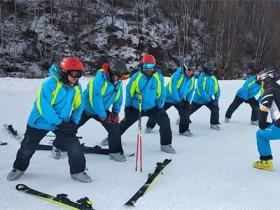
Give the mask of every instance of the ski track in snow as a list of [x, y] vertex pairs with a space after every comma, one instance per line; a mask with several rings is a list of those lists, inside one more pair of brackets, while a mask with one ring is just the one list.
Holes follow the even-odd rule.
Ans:
[[[19, 182], [37, 190], [53, 195], [64, 193], [68, 194], [70, 199], [74, 201], [82, 197], [87, 196], [92, 199], [94, 208], [98, 210], [110, 210], [131, 209], [122, 205], [146, 182], [149, 173], [153, 172], [157, 161], [163, 161], [166, 157], [173, 160], [143, 197], [137, 201], [135, 210], [168, 210], [172, 209], [177, 210], [185, 209], [194, 210], [275, 210], [280, 209], [279, 189], [280, 179], [280, 154], [279, 142], [275, 141], [271, 143], [274, 157], [275, 172], [269, 172], [261, 171], [251, 168], [252, 163], [258, 159], [255, 136], [257, 126], [250, 126], [250, 107], [246, 104], [241, 105], [233, 115], [231, 123], [227, 124], [223, 123], [225, 111], [232, 101], [238, 88], [242, 85], [243, 81], [220, 81], [221, 88], [220, 113], [221, 131], [216, 131], [209, 128], [210, 113], [207, 108], [202, 108], [192, 115], [192, 123], [190, 127], [194, 135], [193, 137], [178, 136], [178, 127], [175, 123], [178, 115], [174, 107], [168, 110], [173, 133], [173, 145], [176, 150], [177, 154], [173, 155], [166, 154], [159, 151], [159, 134], [157, 126], [151, 134], [143, 134], [143, 172], [134, 172], [135, 157], [127, 158], [127, 162], [121, 163], [110, 160], [108, 156], [88, 154], [86, 156], [88, 172], [94, 180], [91, 184], [80, 183], [70, 179], [67, 156], [60, 160], [52, 159], [50, 151], [37, 151], [31, 160], [30, 166], [24, 175], [18, 180], [10, 182], [6, 181], [7, 174], [12, 167], [19, 145], [1, 126], [0, 131], [1, 141], [7, 141], [8, 145], [0, 147], [0, 210], [15, 210], [62, 209], [55, 205], [32, 197], [16, 191], [15, 187]], [[0, 124], [10, 123], [21, 133], [25, 131], [26, 122], [36, 97], [36, 91], [42, 80], [19, 79], [15, 78], [0, 78], [0, 107], [1, 113]], [[78, 134], [83, 136], [82, 142], [90, 146], [98, 144], [107, 135], [105, 129], [94, 120], [90, 120], [85, 126], [80, 129]], [[137, 130], [137, 122], [122, 137], [124, 151], [129, 152], [135, 152]], [[81, 81], [84, 89], [89, 79], [84, 77]], [[143, 118], [142, 126], [144, 129], [147, 118]], [[48, 143], [49, 138], [45, 138], [41, 143]], [[119, 117], [123, 118], [123, 109]]]

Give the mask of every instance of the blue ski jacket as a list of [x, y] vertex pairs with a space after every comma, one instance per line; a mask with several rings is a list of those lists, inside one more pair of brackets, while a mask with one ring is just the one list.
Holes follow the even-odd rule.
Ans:
[[190, 103], [194, 89], [195, 78], [193, 76], [190, 78], [187, 77], [182, 69], [183, 68], [178, 68], [172, 75], [168, 84], [166, 87], [166, 96], [165, 101], [169, 103], [176, 104], [182, 101], [183, 100], [189, 101]]
[[71, 86], [63, 84], [60, 80], [61, 79], [59, 73], [61, 70], [59, 66], [53, 63], [49, 70], [51, 76], [42, 83], [39, 88], [36, 101], [35, 102], [27, 123], [29, 126], [34, 128], [52, 131], [57, 129], [56, 126], [63, 122], [67, 122], [72, 121], [76, 124], [79, 124], [82, 112], [83, 103], [82, 98], [82, 88], [80, 84], [76, 86]]
[[107, 117], [107, 112], [112, 105], [112, 112], [114, 112], [118, 114], [120, 111], [123, 99], [122, 82], [120, 81], [116, 84], [115, 85], [110, 81], [109, 76], [105, 73], [103, 68], [99, 70], [98, 69], [96, 76], [91, 78], [88, 84], [86, 89], [83, 94], [84, 104], [84, 110], [92, 115], [98, 115], [99, 118], [103, 119]]
[[[162, 75], [159, 71], [155, 70], [155, 73], [149, 78], [145, 76], [142, 72], [142, 68], [140, 67], [137, 72], [133, 74], [129, 81], [127, 86], [126, 87], [126, 101], [125, 106], [127, 107], [132, 106], [136, 109], [145, 111], [154, 108], [154, 107], [163, 108], [165, 100], [165, 95], [164, 80]], [[138, 102], [140, 101], [141, 103]]]
[[248, 76], [242, 87], [237, 91], [236, 95], [241, 98], [245, 100], [247, 100], [256, 96], [259, 93], [264, 91], [260, 90], [262, 89], [262, 86], [256, 82], [256, 76], [249, 75], [251, 76]]
[[197, 83], [196, 90], [195, 88], [195, 93], [193, 99], [194, 102], [200, 104], [206, 104], [212, 100], [217, 100], [218, 102], [220, 95], [220, 89], [218, 81], [216, 77], [214, 76], [210, 76], [202, 72], [199, 77]]

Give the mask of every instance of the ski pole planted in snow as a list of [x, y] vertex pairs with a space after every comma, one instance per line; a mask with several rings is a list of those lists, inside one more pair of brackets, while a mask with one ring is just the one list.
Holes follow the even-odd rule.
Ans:
[[143, 95], [139, 94], [138, 99], [139, 111], [138, 128], [137, 140], [136, 147], [136, 162], [135, 171], [137, 171], [138, 163], [138, 158], [140, 155], [140, 172], [142, 172], [142, 157], [143, 159], [142, 150], [142, 136], [141, 119], [142, 103], [142, 96]]

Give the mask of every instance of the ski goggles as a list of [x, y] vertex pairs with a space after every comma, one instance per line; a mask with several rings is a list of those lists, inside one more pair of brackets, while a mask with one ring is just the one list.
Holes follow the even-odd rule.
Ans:
[[155, 64], [149, 63], [145, 63], [142, 65], [143, 69], [149, 69], [154, 70], [155, 66]]
[[189, 67], [185, 66], [185, 71], [193, 71], [197, 68], [195, 66]]
[[81, 78], [83, 74], [83, 72], [79, 70], [72, 70], [68, 71], [68, 74], [73, 78]]

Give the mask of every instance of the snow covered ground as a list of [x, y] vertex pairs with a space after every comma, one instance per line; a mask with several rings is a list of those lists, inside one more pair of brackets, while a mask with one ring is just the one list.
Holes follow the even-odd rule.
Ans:
[[[221, 81], [220, 119], [221, 123], [221, 131], [210, 130], [209, 125], [210, 116], [207, 108], [202, 108], [193, 115], [191, 127], [194, 137], [186, 137], [178, 135], [178, 127], [175, 123], [177, 116], [176, 110], [172, 108], [167, 111], [170, 117], [173, 134], [173, 145], [177, 152], [177, 155], [169, 155], [159, 151], [159, 139], [158, 126], [151, 134], [143, 135], [144, 169], [142, 173], [134, 172], [135, 158], [127, 158], [128, 162], [120, 163], [110, 160], [107, 156], [90, 154], [86, 155], [88, 172], [94, 180], [91, 184], [85, 184], [74, 181], [70, 179], [67, 156], [60, 160], [53, 160], [49, 151], [37, 151], [34, 155], [27, 171], [19, 180], [11, 182], [6, 181], [6, 176], [12, 166], [19, 145], [4, 129], [0, 129], [0, 141], [7, 141], [8, 145], [0, 147], [0, 210], [60, 209], [55, 205], [26, 195], [15, 190], [16, 184], [23, 183], [35, 189], [54, 195], [61, 193], [68, 193], [70, 199], [75, 200], [87, 196], [93, 200], [95, 210], [112, 210], [129, 209], [123, 205], [146, 181], [148, 173], [153, 172], [157, 161], [162, 161], [166, 158], [172, 158], [171, 163], [149, 191], [136, 203], [135, 209], [144, 210], [179, 210], [183, 209], [194, 210], [255, 210], [280, 209], [280, 195], [280, 147], [277, 141], [272, 142], [272, 148], [274, 156], [275, 171], [270, 173], [251, 168], [252, 162], [258, 159], [255, 136], [257, 126], [250, 126], [250, 109], [249, 105], [243, 105], [234, 113], [231, 123], [223, 124], [224, 115], [227, 108], [232, 101], [236, 91], [241, 85], [243, 81]], [[13, 78], [0, 78], [0, 124], [7, 123], [13, 124], [17, 130], [23, 133], [25, 129], [27, 118], [32, 107], [38, 86], [42, 80], [19, 79]], [[106, 136], [106, 132], [99, 124], [92, 120], [79, 130], [79, 135], [83, 136], [82, 142], [90, 146], [98, 144]], [[137, 132], [137, 122], [123, 136], [123, 146], [126, 152], [134, 152]], [[88, 82], [88, 78], [83, 78], [82, 83], [84, 88]], [[148, 118], [143, 118], [143, 128]], [[42, 143], [48, 143], [49, 139], [45, 138]]]

